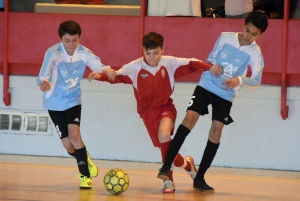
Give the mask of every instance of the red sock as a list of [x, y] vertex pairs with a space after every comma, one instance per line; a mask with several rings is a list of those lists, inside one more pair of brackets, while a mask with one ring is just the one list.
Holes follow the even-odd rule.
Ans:
[[[162, 160], [163, 164], [165, 162], [165, 158], [169, 147], [171, 143], [171, 141], [166, 142], [162, 143], [161, 144], [161, 152]], [[170, 170], [169, 175], [170, 180], [173, 181], [173, 170]]]
[[[191, 164], [188, 162], [178, 153], [175, 158], [174, 161], [174, 165], [175, 167], [179, 167], [183, 168], [187, 171], [191, 171]], [[161, 143], [161, 147], [162, 161], [163, 163], [165, 160], [165, 158], [170, 145], [172, 141], [168, 141], [168, 142]]]

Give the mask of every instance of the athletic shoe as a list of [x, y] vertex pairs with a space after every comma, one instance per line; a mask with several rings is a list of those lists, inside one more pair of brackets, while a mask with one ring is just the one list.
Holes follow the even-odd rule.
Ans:
[[91, 189], [92, 185], [92, 179], [85, 176], [81, 174], [77, 175], [77, 178], [81, 179], [80, 180], [80, 188], [83, 189]]
[[214, 189], [206, 184], [205, 180], [204, 179], [203, 177], [202, 179], [198, 180], [194, 180], [193, 187], [194, 189], [199, 190], [205, 192], [214, 192]]
[[88, 167], [90, 174], [91, 177], [97, 177], [98, 175], [98, 169], [96, 165], [94, 164], [90, 158], [88, 151], [87, 153], [87, 157]]
[[193, 157], [189, 156], [186, 156], [185, 160], [191, 164], [191, 171], [187, 171], [187, 172], [193, 180], [194, 180], [196, 176], [198, 171], [197, 170], [196, 166], [195, 166]]
[[166, 167], [163, 165], [161, 169], [159, 169], [159, 175], [158, 173], [157, 178], [165, 180], [170, 180], [169, 176], [170, 168]]
[[174, 183], [170, 180], [165, 180], [163, 184], [163, 193], [174, 193], [175, 189]]

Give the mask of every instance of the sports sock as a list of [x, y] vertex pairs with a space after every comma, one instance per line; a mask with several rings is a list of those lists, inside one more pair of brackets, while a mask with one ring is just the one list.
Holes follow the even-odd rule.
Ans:
[[210, 166], [216, 154], [217, 150], [219, 147], [220, 143], [218, 143], [216, 144], [208, 140], [206, 147], [204, 151], [202, 159], [200, 163], [198, 172], [195, 179], [196, 180], [204, 178], [204, 174], [205, 174], [207, 170]]
[[87, 155], [87, 151], [85, 145], [83, 148], [79, 149], [75, 149], [75, 156], [76, 158], [79, 171], [82, 175], [87, 176], [88, 178], [90, 177], [90, 173], [88, 168]]
[[185, 169], [187, 171], [191, 171], [191, 166], [190, 162], [186, 161], [182, 156], [183, 155], [177, 154], [174, 160], [174, 164], [177, 168], [178, 167]]
[[[174, 161], [174, 165], [175, 167], [179, 167], [185, 169], [187, 171], [191, 171], [191, 164], [184, 159], [181, 154], [178, 153], [175, 158]], [[161, 143], [161, 150], [162, 160], [163, 158], [162, 162], [166, 161], [165, 160], [166, 155], [170, 145], [172, 141], [171, 139], [170, 141]]]
[[169, 180], [173, 181], [173, 170], [170, 170], [169, 175]]
[[73, 153], [67, 152], [68, 154], [74, 157], [75, 157], [75, 150]]
[[[162, 160], [163, 164], [165, 162], [165, 158], [167, 153], [167, 151], [172, 141], [171, 139], [170, 141], [161, 143], [161, 147], [160, 147]], [[173, 182], [173, 171], [170, 171], [169, 174], [170, 181], [171, 179]]]
[[182, 145], [185, 140], [186, 136], [190, 133], [190, 130], [184, 126], [182, 125], [180, 125], [177, 130], [173, 140], [172, 141], [169, 147], [164, 164], [163, 163], [163, 168], [169, 169], [179, 151]]

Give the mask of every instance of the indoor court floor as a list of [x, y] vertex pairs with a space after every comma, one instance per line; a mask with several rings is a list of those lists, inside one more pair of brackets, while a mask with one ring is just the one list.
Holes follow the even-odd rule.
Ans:
[[[206, 180], [208, 184], [215, 188], [215, 193], [204, 193], [199, 191], [193, 190], [191, 178], [181, 169], [175, 167], [174, 176], [174, 180], [176, 189], [175, 193], [169, 194], [162, 194], [162, 181], [156, 178], [160, 164], [117, 161], [93, 160], [99, 169], [99, 173], [98, 177], [93, 179], [93, 188], [90, 190], [79, 190], [79, 179], [75, 178], [78, 172], [74, 158], [28, 156], [10, 155], [0, 154], [0, 200], [9, 201], [155, 201], [164, 200], [187, 201], [296, 201], [300, 201], [300, 172], [250, 169], [242, 169], [213, 167], [209, 169], [206, 176]], [[127, 191], [122, 194], [117, 196], [111, 195], [106, 191], [103, 185], [103, 178], [106, 172], [112, 168], [120, 168], [129, 174], [129, 187]]]

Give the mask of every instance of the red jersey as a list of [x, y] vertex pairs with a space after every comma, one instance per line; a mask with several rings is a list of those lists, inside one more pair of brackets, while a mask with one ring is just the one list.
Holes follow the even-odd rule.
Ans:
[[141, 116], [146, 110], [163, 106], [168, 103], [173, 92], [175, 83], [175, 78], [179, 78], [185, 76], [194, 72], [201, 69], [204, 70], [208, 70], [210, 67], [212, 65], [193, 58], [180, 58], [169, 56], [162, 56], [157, 66], [156, 67], [152, 67], [148, 65], [144, 58], [140, 58], [125, 65], [120, 69], [116, 71], [117, 75], [114, 82], [109, 81], [107, 77], [104, 73], [100, 73], [101, 76], [100, 81], [106, 81], [111, 83], [120, 83], [131, 84], [133, 87], [135, 96], [137, 103], [137, 111]]

